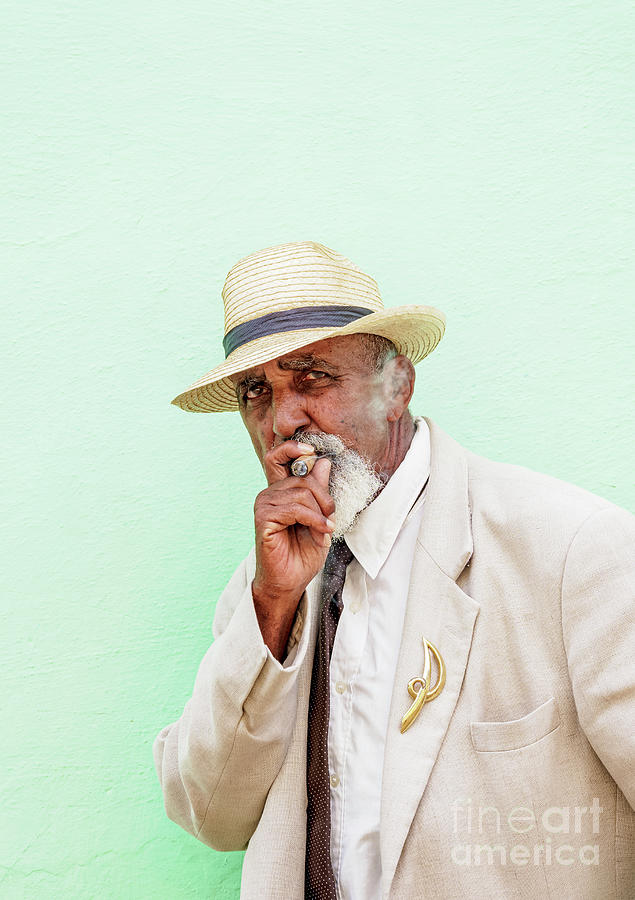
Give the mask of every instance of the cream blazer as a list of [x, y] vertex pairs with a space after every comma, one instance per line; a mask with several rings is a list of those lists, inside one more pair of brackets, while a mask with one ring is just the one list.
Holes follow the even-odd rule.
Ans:
[[[431, 478], [411, 576], [403, 636], [394, 685], [383, 772], [381, 830], [382, 897], [389, 900], [424, 898], [586, 898], [631, 900], [635, 895], [635, 715], [635, 517], [603, 499], [571, 485], [520, 467], [489, 461], [462, 448], [428, 418], [431, 437]], [[294, 664], [282, 670], [266, 658], [251, 600], [253, 551], [237, 570], [217, 603], [213, 644], [200, 664], [192, 693], [179, 720], [163, 729], [154, 740], [154, 757], [168, 816], [200, 841], [219, 850], [246, 849], [240, 895], [247, 900], [302, 900], [304, 879], [306, 724], [319, 586], [317, 577], [308, 587], [299, 608], [289, 647], [297, 643]], [[435, 643], [446, 661], [447, 679], [443, 693], [424, 707], [412, 727], [402, 735], [398, 723], [411, 702], [406, 683], [422, 670], [422, 635]]]

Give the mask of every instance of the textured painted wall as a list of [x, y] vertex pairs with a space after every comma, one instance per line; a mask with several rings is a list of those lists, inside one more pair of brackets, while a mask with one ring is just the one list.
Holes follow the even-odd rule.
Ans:
[[262, 479], [239, 420], [230, 414], [197, 416], [170, 407], [170, 399], [220, 359], [220, 288], [228, 267], [247, 252], [280, 242], [311, 238], [336, 248], [377, 277], [387, 305], [422, 302], [442, 307], [448, 318], [447, 336], [420, 368], [414, 410], [428, 415], [473, 451], [551, 473], [635, 510], [632, 470], [633, 320], [633, 224], [626, 199], [632, 148], [633, 25], [626, 2], [360, 3], [252, 2], [34, 2], [7, 7], [3, 16], [3, 167], [4, 419], [10, 447], [4, 462], [2, 545], [5, 552], [3, 818], [0, 896], [11, 898], [232, 898], [238, 895], [241, 854], [216, 854], [166, 820], [150, 748], [159, 729], [179, 716], [210, 638], [215, 598], [251, 542], [251, 505]]

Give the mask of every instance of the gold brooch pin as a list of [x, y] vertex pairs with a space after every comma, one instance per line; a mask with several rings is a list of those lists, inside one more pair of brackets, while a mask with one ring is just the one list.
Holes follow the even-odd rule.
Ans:
[[[430, 702], [440, 694], [445, 684], [446, 674], [446, 669], [444, 661], [436, 647], [430, 642], [423, 638], [424, 656], [424, 664], [423, 675], [412, 678], [408, 683], [408, 693], [414, 701], [402, 719], [400, 729], [401, 733], [405, 732], [412, 724], [426, 702]], [[434, 687], [430, 688], [432, 670], [431, 653], [434, 657], [438, 667], [438, 678]]]

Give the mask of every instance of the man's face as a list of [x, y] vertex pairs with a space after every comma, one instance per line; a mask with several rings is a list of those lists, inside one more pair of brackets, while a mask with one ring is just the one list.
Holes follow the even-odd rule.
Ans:
[[410, 383], [405, 402], [395, 401], [396, 393], [403, 392], [404, 373], [403, 356], [389, 361], [381, 372], [376, 372], [368, 358], [361, 335], [349, 335], [316, 342], [299, 350], [232, 376], [236, 388], [241, 415], [261, 464], [268, 450], [289, 439], [299, 430], [307, 432], [323, 432], [338, 435], [346, 445], [370, 461], [378, 472], [390, 465], [391, 443], [391, 429], [407, 405], [413, 387]]

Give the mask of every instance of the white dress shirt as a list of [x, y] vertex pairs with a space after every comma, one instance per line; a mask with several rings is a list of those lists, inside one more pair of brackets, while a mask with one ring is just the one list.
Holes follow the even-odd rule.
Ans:
[[330, 667], [329, 763], [331, 788], [331, 858], [340, 900], [380, 900], [381, 867], [379, 845], [380, 802], [385, 741], [396, 666], [401, 640], [411, 567], [425, 499], [424, 487], [430, 472], [430, 441], [428, 425], [423, 418], [417, 418], [415, 435], [405, 457], [378, 497], [360, 514], [357, 523], [344, 537], [355, 557], [348, 567], [343, 592], [343, 609], [337, 629]]

